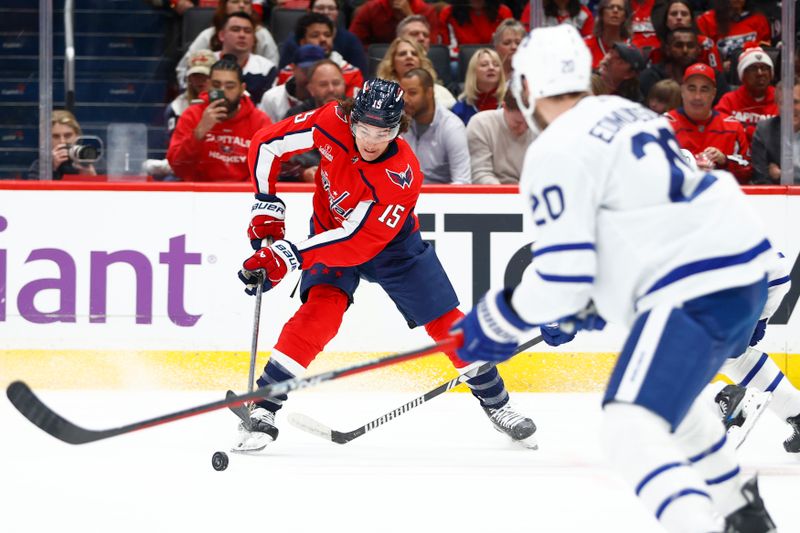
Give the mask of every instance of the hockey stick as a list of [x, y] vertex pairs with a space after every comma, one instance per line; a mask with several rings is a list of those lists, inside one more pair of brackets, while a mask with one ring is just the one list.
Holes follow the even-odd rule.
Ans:
[[455, 350], [463, 340], [459, 337], [452, 337], [435, 344], [416, 350], [374, 359], [339, 369], [329, 371], [303, 378], [295, 378], [259, 388], [252, 392], [197, 406], [149, 419], [114, 428], [102, 430], [92, 430], [83, 428], [72, 423], [59, 415], [42, 402], [34, 393], [28, 385], [21, 381], [15, 381], [7, 387], [7, 396], [16, 409], [32, 423], [55, 438], [71, 444], [82, 444], [101, 440], [143, 429], [168, 423], [216, 410], [267, 397], [272, 397], [351, 375], [417, 358], [439, 352]]
[[[324, 439], [340, 444], [345, 444], [384, 424], [450, 390], [465, 381], [490, 369], [496, 363], [484, 363], [433, 389], [422, 395], [363, 425], [351, 431], [343, 432], [335, 430], [306, 415], [298, 413], [291, 413], [288, 417], [289, 422], [297, 428]], [[514, 354], [514, 356], [541, 342], [544, 338], [540, 335], [518, 347]]]

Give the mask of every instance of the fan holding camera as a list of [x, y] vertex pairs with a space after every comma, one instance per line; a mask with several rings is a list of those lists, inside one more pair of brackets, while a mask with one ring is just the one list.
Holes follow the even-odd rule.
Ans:
[[[53, 172], [52, 179], [61, 180], [64, 175], [86, 175], [93, 176], [97, 174], [94, 164], [100, 159], [102, 152], [102, 142], [96, 136], [82, 136], [81, 128], [75, 117], [71, 112], [63, 110], [53, 110], [51, 118], [52, 152]], [[28, 179], [40, 179], [38, 158], [31, 166], [28, 175]]]

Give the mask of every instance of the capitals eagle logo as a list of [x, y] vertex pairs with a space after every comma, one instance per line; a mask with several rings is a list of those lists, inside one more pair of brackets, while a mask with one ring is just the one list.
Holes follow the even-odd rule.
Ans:
[[413, 181], [413, 172], [409, 163], [405, 171], [399, 172], [395, 172], [386, 168], [386, 173], [391, 181], [402, 189], [409, 188]]

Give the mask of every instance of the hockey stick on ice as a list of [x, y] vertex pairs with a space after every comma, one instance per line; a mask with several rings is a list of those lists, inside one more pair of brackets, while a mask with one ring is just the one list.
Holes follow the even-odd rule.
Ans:
[[86, 429], [76, 425], [62, 417], [42, 402], [35, 394], [28, 385], [21, 381], [15, 381], [7, 387], [7, 396], [16, 409], [32, 423], [55, 438], [71, 444], [82, 444], [101, 440], [194, 416], [216, 410], [267, 397], [272, 397], [351, 375], [417, 358], [439, 352], [455, 350], [463, 340], [459, 337], [452, 337], [435, 344], [416, 350], [374, 359], [339, 369], [329, 371], [303, 378], [295, 378], [259, 388], [252, 392], [197, 406], [149, 419], [114, 428], [99, 430]]
[[[306, 415], [298, 413], [292, 413], [288, 415], [289, 422], [295, 427], [324, 439], [340, 444], [345, 444], [386, 423], [446, 392], [450, 390], [466, 380], [486, 371], [495, 365], [495, 363], [485, 363], [474, 368], [412, 400], [357, 428], [351, 431], [345, 432], [337, 431]], [[539, 343], [544, 339], [540, 335], [518, 347], [514, 354], [518, 354]]]

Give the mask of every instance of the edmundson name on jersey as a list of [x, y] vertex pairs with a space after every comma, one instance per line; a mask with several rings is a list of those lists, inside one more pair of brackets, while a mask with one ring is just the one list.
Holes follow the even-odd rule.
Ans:
[[590, 130], [589, 134], [606, 142], [611, 142], [619, 131], [628, 124], [652, 120], [662, 116], [646, 108], [639, 106], [626, 108], [618, 109], [600, 119]]

